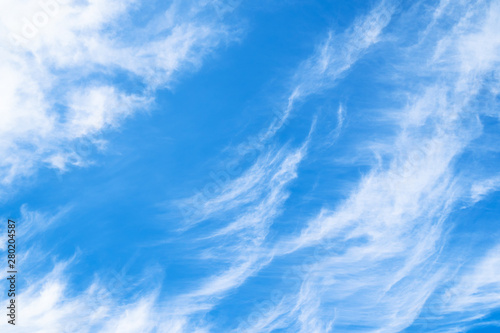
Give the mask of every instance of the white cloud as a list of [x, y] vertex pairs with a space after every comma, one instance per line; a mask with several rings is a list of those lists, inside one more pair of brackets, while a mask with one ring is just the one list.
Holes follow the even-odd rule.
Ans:
[[202, 280], [200, 286], [189, 292], [180, 296], [172, 303], [172, 307], [178, 309], [186, 309], [182, 312], [187, 316], [210, 310], [230, 291], [239, 287], [250, 277], [271, 261], [273, 255], [264, 247], [269, 229], [288, 196], [287, 186], [297, 177], [297, 168], [307, 151], [308, 139], [302, 146], [295, 150], [289, 151], [286, 147], [278, 151], [271, 150], [264, 158], [256, 163], [259, 167], [250, 169], [240, 177], [226, 184], [221, 195], [207, 201], [218, 203], [205, 213], [205, 217], [216, 214], [222, 214], [227, 212], [225, 205], [229, 193], [238, 192], [238, 196], [246, 196], [237, 190], [242, 181], [252, 180], [252, 184], [247, 188], [254, 193], [251, 200], [240, 202], [230, 194], [227, 205], [236, 199], [238, 210], [234, 217], [227, 218], [217, 215], [222, 221], [230, 221], [227, 225], [214, 231], [208, 236], [208, 240], [217, 242], [218, 246], [212, 248], [202, 256], [228, 262], [228, 267]]
[[[342, 42], [334, 40], [332, 34], [313, 56], [302, 64], [294, 79], [295, 87], [287, 100], [287, 105], [284, 116], [272, 123], [266, 132], [259, 136], [259, 148], [262, 152], [256, 162], [238, 178], [231, 180], [230, 175], [226, 175], [224, 184], [218, 184], [218, 195], [212, 195], [202, 192], [183, 202], [184, 208], [197, 207], [195, 211], [187, 211], [189, 225], [214, 217], [224, 220], [228, 214], [233, 222], [211, 233], [209, 239], [225, 239], [224, 245], [220, 244], [217, 248], [223, 250], [212, 250], [208, 258], [230, 258], [233, 263], [230, 268], [208, 280], [200, 289], [183, 296], [179, 302], [187, 307], [206, 311], [212, 307], [204, 298], [219, 295], [238, 287], [252, 274], [257, 272], [272, 260], [273, 254], [263, 247], [269, 228], [288, 195], [284, 187], [297, 176], [296, 171], [298, 164], [304, 157], [311, 134], [304, 145], [294, 152], [289, 152], [284, 148], [276, 151], [263, 148], [266, 141], [271, 138], [284, 123], [298, 100], [303, 100], [309, 95], [320, 92], [335, 83], [345, 71], [351, 67], [368, 47], [377, 42], [382, 29], [388, 24], [393, 10], [381, 5], [373, 10], [370, 14], [355, 22], [354, 26], [341, 36]], [[310, 313], [302, 313], [304, 333], [313, 328], [317, 331], [323, 325], [313, 318], [309, 318]], [[258, 328], [249, 328], [249, 331], [257, 331], [266, 327], [278, 327], [268, 318], [259, 321]], [[343, 108], [338, 107], [339, 129], [342, 125], [344, 115]], [[278, 311], [274, 311], [276, 320], [283, 314]], [[230, 241], [224, 236], [231, 235]]]
[[477, 202], [481, 200], [487, 195], [492, 192], [497, 191], [500, 187], [500, 177], [495, 177], [474, 183], [471, 188], [471, 198], [473, 202]]
[[500, 307], [500, 244], [492, 249], [482, 258], [468, 271], [463, 276], [459, 278], [456, 284], [452, 286], [449, 290], [450, 297], [448, 302], [442, 305], [442, 312], [447, 313], [454, 312], [467, 313], [471, 316], [486, 315], [493, 309]]
[[[219, 245], [204, 255], [208, 258], [224, 258], [232, 262], [229, 268], [206, 280], [200, 288], [179, 298], [178, 304], [183, 304], [182, 308], [190, 309], [189, 313], [201, 310], [206, 311], [214, 306], [213, 301], [208, 301], [242, 285], [248, 277], [257, 272], [272, 260], [274, 254], [265, 248], [266, 237], [270, 227], [288, 196], [285, 188], [297, 175], [297, 166], [304, 157], [311, 138], [311, 132], [303, 146], [295, 151], [290, 152], [284, 147], [277, 151], [266, 148], [266, 142], [283, 126], [295, 103], [334, 84], [347, 69], [373, 44], [377, 42], [382, 29], [388, 24], [393, 10], [384, 6], [376, 8], [365, 17], [355, 22], [353, 27], [341, 36], [342, 42], [334, 40], [332, 33], [313, 56], [302, 64], [293, 80], [295, 86], [287, 100], [285, 114], [273, 122], [267, 130], [259, 136], [259, 156], [256, 162], [238, 177], [231, 180], [231, 175], [226, 174], [222, 182], [217, 182], [217, 194], [210, 195], [210, 191], [202, 191], [193, 197], [182, 202], [187, 213], [188, 222], [191, 226], [206, 219], [215, 218], [223, 221], [228, 219], [232, 222], [210, 234], [207, 239], [217, 241]], [[247, 329], [251, 331], [259, 331], [267, 327], [280, 327], [273, 321], [284, 315], [279, 310], [275, 310], [272, 315], [267, 314], [255, 327]], [[319, 330], [333, 324], [331, 323], [320, 324], [317, 318], [308, 318], [312, 313], [302, 313], [304, 332], [312, 332], [311, 329]], [[339, 106], [338, 117], [339, 122], [338, 131], [342, 125], [344, 114], [343, 108]], [[195, 210], [189, 212], [190, 207]]]
[[[170, 7], [152, 17], [143, 17], [148, 22], [145, 26], [133, 17], [140, 16], [141, 4], [136, 1], [106, 1], [102, 0], [84, 1], [69, 0], [13, 1], [7, 0], [0, 5], [0, 55], [2, 59], [0, 83], [0, 115], [2, 119], [0, 126], [0, 181], [4, 186], [12, 183], [17, 179], [28, 176], [42, 166], [49, 166], [63, 170], [69, 165], [85, 165], [85, 159], [73, 147], [81, 139], [98, 142], [97, 137], [107, 129], [118, 126], [120, 122], [138, 110], [147, 109], [152, 100], [152, 92], [158, 87], [169, 87], [180, 73], [198, 68], [204, 57], [222, 42], [234, 38], [225, 27], [221, 17], [211, 16], [215, 9], [210, 3], [192, 1], [181, 6], [179, 1], [173, 1]], [[126, 91], [117, 84], [114, 76], [118, 73], [127, 73], [129, 79], [141, 82], [146, 86], [142, 91]], [[167, 25], [164, 18], [170, 18]]]
[[[322, 93], [325, 89], [332, 88], [370, 48], [381, 40], [382, 31], [390, 22], [395, 8], [387, 1], [382, 1], [366, 15], [357, 18], [350, 27], [340, 34], [330, 30], [327, 37], [317, 48], [313, 55], [301, 63], [294, 75], [291, 84], [290, 92], [285, 99], [283, 112], [277, 113], [277, 117], [266, 130], [259, 134], [257, 143], [252, 142], [250, 149], [258, 147], [275, 135], [283, 126], [291, 115], [294, 108], [302, 101], [306, 100], [309, 96]], [[250, 147], [242, 146], [243, 151]]]
[[[305, 157], [311, 137], [299, 148], [264, 149], [256, 163], [235, 179], [227, 179], [216, 196], [191, 198], [202, 208], [193, 219], [196, 224], [214, 216], [224, 225], [211, 231], [203, 240], [216, 240], [219, 246], [203, 253], [208, 258], [220, 258], [230, 264], [202, 281], [198, 287], [173, 299], [164, 308], [153, 295], [123, 305], [112, 299], [96, 283], [84, 294], [71, 298], [64, 281], [50, 276], [28, 291], [25, 304], [33, 309], [29, 332], [45, 332], [39, 327], [60, 327], [61, 318], [81, 326], [82, 331], [103, 328], [109, 331], [127, 331], [209, 332], [211, 327], [194, 319], [198, 313], [206, 313], [230, 291], [237, 288], [277, 256], [296, 256], [301, 251], [320, 249], [304, 266], [299, 288], [277, 300], [270, 310], [259, 314], [247, 332], [269, 332], [278, 328], [292, 328], [299, 332], [323, 332], [358, 325], [365, 332], [399, 332], [413, 323], [451, 267], [439, 264], [440, 252], [446, 243], [447, 219], [455, 204], [465, 193], [455, 170], [455, 160], [481, 131], [476, 115], [485, 110], [470, 110], [469, 106], [485, 74], [496, 70], [499, 40], [491, 35], [496, 28], [500, 11], [496, 3], [488, 7], [484, 2], [457, 3], [450, 12], [467, 12], [466, 16], [435, 43], [433, 32], [438, 20], [448, 18], [444, 8], [452, 4], [442, 1], [437, 8], [426, 39], [419, 44], [428, 49], [429, 64], [419, 70], [435, 78], [434, 82], [420, 86], [414, 91], [396, 126], [399, 132], [385, 144], [368, 146], [378, 155], [385, 157], [388, 163], [374, 166], [362, 179], [346, 200], [333, 210], [325, 208], [313, 219], [309, 220], [301, 232], [269, 249], [266, 240], [269, 229], [288, 197], [287, 187], [298, 175], [298, 166]], [[314, 56], [304, 63], [297, 75], [297, 83], [288, 98], [284, 120], [299, 99], [323, 90], [345, 73], [370, 45], [378, 41], [392, 13], [382, 4], [341, 36], [331, 35]], [[131, 104], [143, 102], [142, 96], [118, 93], [112, 86], [101, 85], [74, 92], [68, 102], [71, 110], [63, 124], [71, 129], [56, 140], [70, 140], [74, 136], [86, 136], [115, 125], [118, 120], [129, 115], [136, 107], [126, 109]], [[499, 251], [496, 247], [455, 285], [453, 302], [442, 309], [443, 314], [480, 309], [479, 317], [498, 305], [499, 281]], [[25, 132], [49, 135], [59, 124], [58, 116], [47, 108], [36, 124], [26, 124]], [[179, 59], [190, 59], [183, 50], [180, 57], [154, 59], [164, 65], [159, 80], [166, 83]], [[155, 77], [142, 67], [122, 61], [124, 69], [151, 81]], [[68, 157], [42, 152], [41, 156], [50, 158], [53, 165], [63, 169]], [[497, 184], [472, 187], [472, 197], [478, 200]], [[46, 100], [41, 81], [34, 80], [34, 91], [40, 90], [39, 101]], [[478, 54], [476, 41], [490, 42], [485, 54]], [[37, 310], [40, 303], [55, 314], [47, 319]], [[276, 122], [266, 132], [271, 138], [284, 122]], [[102, 299], [101, 306], [88, 308], [87, 300], [97, 298]], [[189, 35], [180, 27], [180, 40], [190, 40]], [[98, 59], [93, 65], [109, 64], [108, 59]], [[339, 127], [343, 118], [343, 108], [338, 108]], [[12, 105], [30, 101], [12, 98]], [[67, 64], [75, 59], [62, 59], [56, 61]], [[175, 26], [173, 14], [167, 26]], [[60, 268], [54, 275], [62, 276]], [[114, 107], [120, 111], [109, 112]]]
[[147, 100], [138, 96], [117, 94], [115, 87], [106, 86], [101, 87], [90, 87], [83, 91], [82, 90], [74, 92], [70, 97], [68, 103], [68, 110], [66, 117], [67, 137], [72, 138], [78, 138], [91, 135], [101, 130], [115, 125], [119, 123], [119, 119], [127, 117], [139, 106], [147, 104]]
[[[327, 324], [335, 308], [335, 328], [340, 329], [357, 325], [367, 332], [398, 332], [412, 324], [449, 269], [446, 265], [437, 265], [436, 261], [446, 241], [444, 223], [458, 199], [465, 194], [454, 169], [454, 162], [472, 140], [482, 134], [477, 115], [491, 110], [470, 110], [470, 103], [476, 96], [485, 76], [498, 68], [498, 39], [490, 33], [495, 30], [500, 12], [497, 4], [478, 3], [458, 3], [459, 11], [468, 13], [463, 19], [454, 17], [457, 22], [454, 29], [442, 36], [437, 43], [437, 53], [433, 53], [434, 45], [432, 28], [429, 32], [427, 41], [420, 41], [420, 47], [426, 47], [428, 56], [432, 59], [426, 67], [419, 68], [420, 73], [435, 78], [437, 82], [419, 86], [398, 121], [399, 132], [395, 139], [388, 140], [386, 145], [375, 144], [368, 147], [390, 162], [388, 166], [375, 165], [346, 200], [335, 209], [324, 209], [295, 237], [277, 245], [277, 254], [285, 256], [313, 247], [323, 249], [326, 254], [314, 257], [304, 273], [300, 294], [287, 296], [288, 311], [281, 307], [283, 313], [290, 313], [291, 326], [306, 327], [311, 331], [329, 331], [313, 325]], [[468, 297], [464, 302], [484, 301], [489, 309], [497, 306], [494, 294], [482, 293], [476, 297]], [[469, 281], [476, 279], [482, 287], [495, 272], [488, 274], [482, 269], [480, 275], [471, 277]], [[316, 290], [308, 303], [298, 296], [311, 289]], [[479, 53], [481, 43], [489, 43], [485, 54]], [[481, 287], [473, 285], [470, 289], [472, 295]], [[485, 265], [493, 265], [496, 257], [492, 256]], [[335, 249], [344, 243], [346, 248], [339, 253]], [[409, 75], [413, 75], [413, 68], [408, 68]], [[312, 301], [322, 303], [314, 305]]]
[[[29, 282], [27, 289], [21, 291], [16, 298], [17, 311], [16, 328], [19, 332], [42, 333], [58, 333], [123, 332], [150, 332], [161, 325], [170, 327], [174, 324], [159, 313], [156, 301], [157, 298], [153, 291], [136, 300], [124, 301], [117, 298], [107, 287], [114, 288], [112, 284], [104, 285], [97, 280], [84, 291], [76, 293], [70, 289], [68, 279], [70, 266], [72, 261], [57, 263], [51, 272], [44, 276], [24, 276]], [[5, 321], [1, 321], [0, 328], [6, 330], [11, 326]], [[6, 304], [7, 300], [1, 303]]]

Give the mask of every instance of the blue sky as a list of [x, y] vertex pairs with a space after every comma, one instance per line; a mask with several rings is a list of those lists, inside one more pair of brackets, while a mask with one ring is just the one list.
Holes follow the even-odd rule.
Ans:
[[[0, 217], [18, 221], [18, 323], [15, 328], [0, 321], [1, 332], [302, 332], [496, 332], [500, 330], [499, 128], [500, 58], [500, 1], [465, 1], [295, 1], [188, 0], [184, 1], [86, 0], [4, 0], [0, 6], [0, 115]], [[0, 226], [0, 251], [7, 256], [7, 225]], [[9, 302], [4, 292], [1, 304]]]

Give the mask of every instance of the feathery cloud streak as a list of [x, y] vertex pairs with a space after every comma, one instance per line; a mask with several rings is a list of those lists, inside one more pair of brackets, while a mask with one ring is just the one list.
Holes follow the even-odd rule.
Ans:
[[[217, 8], [208, 3], [192, 1], [186, 2], [173, 1], [158, 14], [149, 14], [146, 24], [133, 20], [135, 13], [143, 9], [138, 1], [94, 1], [86, 2], [69, 0], [9, 1], [2, 2], [0, 13], [1, 30], [0, 41], [1, 46], [0, 112], [2, 119], [0, 126], [0, 153], [3, 157], [0, 167], [0, 181], [5, 186], [20, 178], [30, 175], [42, 166], [63, 170], [72, 165], [82, 166], [89, 162], [77, 148], [82, 139], [102, 148], [102, 141], [98, 136], [106, 130], [118, 127], [122, 120], [141, 110], [146, 110], [154, 98], [153, 91], [159, 87], [169, 87], [180, 74], [197, 68], [208, 53], [223, 42], [234, 38], [225, 27], [221, 17], [210, 15]], [[128, 92], [119, 82], [124, 75], [144, 88]]]

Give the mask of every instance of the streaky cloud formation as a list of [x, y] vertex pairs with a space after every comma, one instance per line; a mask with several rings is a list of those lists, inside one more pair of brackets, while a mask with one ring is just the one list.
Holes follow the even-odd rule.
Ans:
[[359, 18], [343, 33], [337, 34], [330, 30], [326, 39], [319, 45], [313, 55], [301, 64], [294, 75], [290, 83], [291, 91], [286, 98], [285, 106], [283, 110], [267, 129], [258, 135], [258, 141], [253, 143], [248, 147], [243, 146], [244, 150], [259, 147], [263, 143], [274, 136], [287, 121], [296, 105], [311, 95], [319, 94], [328, 88], [332, 87], [341, 79], [363, 54], [367, 53], [371, 46], [379, 42], [382, 31], [389, 23], [395, 7], [388, 1], [383, 1], [367, 15]]
[[[20, 237], [25, 243], [19, 255], [26, 285], [21, 288], [18, 332], [256, 332], [464, 332], [483, 327], [497, 329], [500, 304], [500, 246], [497, 222], [499, 179], [498, 112], [500, 49], [500, 2], [493, 0], [418, 2], [379, 1], [372, 7], [356, 8], [338, 3], [345, 13], [334, 30], [328, 17], [314, 32], [320, 41], [280, 81], [286, 93], [274, 98], [281, 107], [274, 120], [247, 130], [247, 139], [229, 147], [236, 152], [213, 168], [191, 169], [187, 164], [204, 163], [220, 152], [204, 152], [204, 141], [224, 143], [217, 147], [224, 151], [235, 111], [218, 113], [227, 132], [213, 118], [201, 116], [192, 109], [214, 110], [204, 103], [215, 85], [225, 87], [224, 97], [255, 83], [236, 69], [253, 61], [251, 52], [269, 45], [247, 48], [245, 38], [216, 66], [188, 80], [186, 98], [168, 126], [179, 154], [166, 145], [152, 149], [149, 143], [165, 133], [160, 118], [147, 123], [146, 141], [137, 140], [139, 158], [117, 168], [117, 191], [106, 191], [102, 185], [86, 205], [73, 198], [50, 209], [16, 202]], [[187, 1], [156, 2], [153, 12], [137, 1], [7, 1], [1, 15], [2, 45], [17, 45], [0, 49], [3, 58], [0, 97], [4, 121], [0, 124], [1, 182], [5, 190], [47, 167], [70, 174], [76, 165], [92, 169], [92, 157], [77, 152], [73, 143], [88, 139], [96, 149], [105, 149], [106, 133], [138, 118], [157, 101], [176, 97], [172, 89], [226, 43], [240, 38], [242, 29], [233, 21], [276, 28], [284, 21], [268, 22], [276, 12], [259, 13], [259, 2]], [[74, 234], [53, 242], [51, 233], [64, 225], [69, 235], [88, 228], [100, 243], [107, 236], [109, 244], [87, 245]], [[113, 251], [125, 265], [117, 272], [104, 264], [105, 251]], [[165, 206], [165, 192], [170, 198], [167, 206], [180, 209], [180, 215], [159, 214], [152, 206]], [[184, 190], [209, 178], [213, 179], [190, 197], [175, 192], [180, 187]], [[93, 207], [106, 211], [94, 221], [82, 212]], [[48, 19], [43, 28], [35, 25], [42, 9]], [[280, 6], [310, 10], [309, 6], [287, 3]], [[257, 28], [247, 34], [268, 41]], [[253, 70], [267, 71], [259, 57]], [[321, 15], [328, 16], [325, 3], [318, 1]], [[140, 212], [129, 221], [130, 205]], [[6, 252], [4, 232], [0, 249]], [[273, 73], [264, 80], [277, 81]], [[318, 109], [329, 110], [321, 118]], [[0, 330], [10, 327], [0, 321]]]
[[[0, 129], [2, 162], [0, 178], [3, 185], [11, 184], [21, 177], [29, 176], [40, 167], [50, 167], [63, 171], [72, 165], [81, 166], [89, 164], [88, 158], [77, 149], [79, 141], [85, 140], [102, 148], [102, 140], [98, 137], [108, 129], [115, 128], [124, 120], [140, 110], [147, 110], [154, 99], [152, 92], [159, 87], [169, 87], [180, 73], [198, 68], [206, 56], [222, 43], [236, 38], [224, 25], [222, 16], [209, 15], [217, 8], [208, 3], [192, 1], [186, 2], [173, 1], [160, 12], [148, 15], [148, 22], [134, 22], [133, 18], [143, 7], [138, 1], [93, 1], [54, 0], [50, 1], [3, 1], [0, 17], [4, 33], [1, 40], [2, 76], [0, 84], [2, 124]], [[143, 85], [142, 90], [128, 91], [112, 81], [118, 75], [131, 76]]]

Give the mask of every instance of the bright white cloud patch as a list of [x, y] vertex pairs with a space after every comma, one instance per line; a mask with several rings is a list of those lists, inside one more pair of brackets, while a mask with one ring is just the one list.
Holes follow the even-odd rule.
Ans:
[[[232, 37], [217, 16], [206, 14], [215, 12], [211, 4], [192, 2], [188, 4], [174, 1], [165, 10], [149, 15], [147, 22], [136, 22], [133, 17], [142, 10], [142, 4], [136, 1], [101, 1], [43, 0], [39, 1], [3, 1], [0, 10], [1, 33], [0, 40], [1, 45], [0, 112], [2, 120], [0, 127], [0, 153], [3, 157], [0, 166], [0, 180], [5, 186], [20, 177], [30, 175], [40, 166], [50, 166], [64, 171], [68, 165], [83, 165], [87, 162], [74, 147], [81, 138], [93, 141], [105, 130], [119, 125], [123, 119], [128, 117], [138, 110], [146, 110], [152, 99], [151, 91], [159, 86], [169, 86], [177, 73], [198, 67], [205, 55], [222, 41]], [[126, 75], [145, 84], [143, 91], [129, 92], [122, 88], [116, 75]]]

